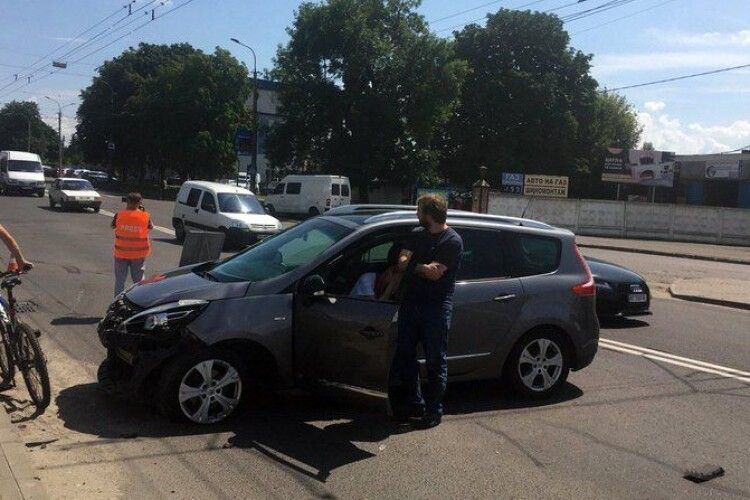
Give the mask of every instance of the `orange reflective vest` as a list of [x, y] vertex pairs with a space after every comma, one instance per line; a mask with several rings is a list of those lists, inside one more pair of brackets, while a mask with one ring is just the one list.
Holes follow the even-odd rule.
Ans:
[[115, 258], [128, 260], [134, 260], [146, 258], [150, 254], [149, 225], [150, 218], [148, 213], [140, 210], [129, 210], [125, 209], [118, 212], [116, 216], [116, 221], [114, 247], [114, 254]]

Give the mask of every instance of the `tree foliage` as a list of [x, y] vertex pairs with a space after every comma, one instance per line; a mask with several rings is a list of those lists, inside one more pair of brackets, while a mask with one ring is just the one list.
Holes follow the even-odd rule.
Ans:
[[[56, 165], [59, 153], [58, 146], [58, 132], [42, 121], [37, 103], [26, 101], [13, 101], [6, 104], [0, 111], [0, 150], [12, 150], [33, 152], [39, 154], [45, 162]], [[31, 133], [31, 140], [29, 148], [29, 125]]]
[[268, 146], [272, 162], [279, 166], [306, 167], [350, 175], [355, 183], [364, 186], [374, 178], [403, 181], [430, 174], [438, 164], [440, 151], [436, 141], [442, 126], [450, 116], [465, 73], [465, 64], [453, 57], [449, 42], [430, 33], [422, 16], [416, 14], [417, 0], [328, 0], [319, 4], [305, 3], [300, 6], [293, 26], [288, 30], [290, 42], [279, 49], [272, 76], [281, 83], [280, 100], [283, 122], [272, 131]]
[[468, 182], [475, 179], [479, 165], [487, 166], [493, 180], [500, 171], [557, 174], [571, 174], [578, 170], [588, 168], [594, 149], [620, 138], [632, 133], [619, 130], [624, 119], [607, 114], [614, 109], [609, 97], [598, 94], [597, 83], [590, 75], [590, 57], [569, 46], [570, 39], [557, 15], [502, 9], [487, 18], [486, 28], [470, 24], [455, 35], [455, 56], [468, 61], [470, 73], [464, 84], [460, 105], [446, 129], [444, 170], [451, 179]]
[[186, 44], [164, 45], [141, 44], [137, 49], [130, 49], [112, 60], [105, 62], [89, 87], [82, 91], [82, 103], [78, 111], [77, 139], [81, 150], [89, 161], [105, 163], [107, 153], [107, 141], [115, 143], [114, 163], [125, 176], [131, 174], [141, 177], [149, 170], [174, 170], [184, 177], [213, 179], [232, 171], [237, 157], [232, 153], [236, 129], [250, 122], [246, 105], [250, 90], [247, 69], [226, 51], [217, 48], [213, 54], [206, 54]]

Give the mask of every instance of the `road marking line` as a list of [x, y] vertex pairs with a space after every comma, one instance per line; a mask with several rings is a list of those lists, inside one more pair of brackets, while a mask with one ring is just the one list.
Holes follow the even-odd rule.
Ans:
[[600, 339], [599, 343], [600, 347], [622, 353], [633, 355], [682, 367], [705, 373], [717, 375], [750, 384], [750, 373], [730, 368], [672, 355], [653, 350], [611, 341], [607, 339]]
[[709, 368], [726, 371], [726, 372], [745, 377], [750, 377], [750, 372], [740, 370], [723, 366], [705, 362], [698, 360], [675, 355], [666, 352], [633, 345], [609, 339], [600, 339], [600, 340], [612, 345], [634, 350], [675, 360], [698, 365]]
[[[175, 231], [171, 229], [162, 226], [154, 225], [154, 230], [164, 233], [168, 235], [175, 236]], [[112, 218], [115, 216], [115, 213], [102, 209], [98, 212], [102, 215]]]

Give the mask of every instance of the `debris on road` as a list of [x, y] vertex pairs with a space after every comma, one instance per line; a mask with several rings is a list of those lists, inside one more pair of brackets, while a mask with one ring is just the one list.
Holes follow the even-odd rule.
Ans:
[[702, 483], [718, 477], [722, 477], [725, 473], [724, 469], [719, 466], [708, 464], [688, 470], [683, 477], [684, 478], [695, 483]]

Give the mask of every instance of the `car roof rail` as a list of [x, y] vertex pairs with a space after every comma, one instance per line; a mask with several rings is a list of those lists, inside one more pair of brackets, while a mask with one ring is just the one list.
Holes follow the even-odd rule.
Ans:
[[[325, 215], [362, 215], [373, 214], [364, 222], [368, 224], [389, 220], [415, 216], [416, 206], [389, 204], [360, 204], [342, 206], [328, 211]], [[481, 214], [464, 210], [448, 209], [449, 218], [458, 218], [466, 220], [474, 220], [501, 223], [511, 225], [541, 229], [555, 229], [555, 227], [540, 221], [525, 218], [488, 214]]]

